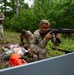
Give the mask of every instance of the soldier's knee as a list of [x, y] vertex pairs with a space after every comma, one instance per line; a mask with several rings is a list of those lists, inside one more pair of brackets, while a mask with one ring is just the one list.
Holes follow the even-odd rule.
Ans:
[[39, 60], [47, 58], [46, 57], [46, 53], [43, 53], [39, 54]]
[[42, 50], [39, 54], [39, 60], [47, 58], [46, 57], [46, 52], [47, 54], [46, 50]]
[[40, 53], [39, 58], [39, 60], [45, 59], [46, 57], [46, 55], [41, 55]]
[[38, 56], [37, 55], [33, 55], [33, 60], [36, 61], [38, 60]]

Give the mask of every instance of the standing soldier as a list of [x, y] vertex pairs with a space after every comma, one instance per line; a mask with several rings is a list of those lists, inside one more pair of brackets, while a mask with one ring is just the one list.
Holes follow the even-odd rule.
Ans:
[[0, 40], [3, 44], [4, 40], [4, 36], [3, 29], [3, 25], [4, 15], [1, 11], [0, 9]]

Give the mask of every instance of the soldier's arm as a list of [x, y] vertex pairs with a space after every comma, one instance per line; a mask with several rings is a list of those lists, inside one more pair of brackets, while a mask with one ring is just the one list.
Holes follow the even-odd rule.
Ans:
[[5, 17], [3, 13], [1, 13], [1, 18], [0, 19], [3, 20], [4, 20]]
[[34, 35], [34, 43], [40, 47], [43, 48], [45, 48], [49, 40], [50, 39], [43, 38], [45, 39], [41, 39], [41, 37], [39, 33], [40, 32], [35, 32]]
[[23, 40], [24, 40], [23, 36], [21, 34], [20, 36], [20, 40], [21, 44], [24, 44]]

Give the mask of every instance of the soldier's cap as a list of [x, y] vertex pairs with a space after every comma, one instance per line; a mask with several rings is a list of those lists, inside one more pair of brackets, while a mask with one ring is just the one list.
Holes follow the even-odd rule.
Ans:
[[47, 20], [43, 20], [45, 19], [41, 20], [40, 25], [45, 24], [51, 25], [49, 24], [51, 23]]

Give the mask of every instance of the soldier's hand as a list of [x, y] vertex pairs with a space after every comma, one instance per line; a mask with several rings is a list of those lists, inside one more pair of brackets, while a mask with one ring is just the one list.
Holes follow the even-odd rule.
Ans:
[[60, 34], [58, 32], [56, 35], [56, 38], [60, 39]]
[[52, 36], [50, 33], [50, 32], [45, 35], [45, 39], [49, 40]]

